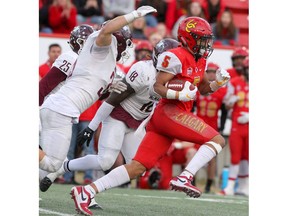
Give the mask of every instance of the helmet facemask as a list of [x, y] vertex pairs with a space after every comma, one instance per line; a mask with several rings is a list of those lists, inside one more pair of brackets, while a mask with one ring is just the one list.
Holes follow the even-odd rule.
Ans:
[[212, 49], [213, 41], [213, 36], [200, 36], [194, 33], [191, 33], [191, 35], [195, 41], [197, 43], [195, 43], [196, 45], [190, 51], [190, 47], [187, 47], [191, 53], [195, 55], [196, 60], [197, 60], [202, 57], [206, 59], [211, 56], [211, 55], [213, 52], [213, 47]]

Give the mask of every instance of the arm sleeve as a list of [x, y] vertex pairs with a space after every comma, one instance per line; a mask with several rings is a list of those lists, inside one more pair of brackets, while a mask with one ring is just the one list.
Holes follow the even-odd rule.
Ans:
[[100, 123], [104, 120], [110, 115], [114, 108], [112, 105], [104, 101], [101, 105], [97, 111], [95, 115], [89, 124], [88, 127], [94, 131], [98, 128]]
[[63, 73], [56, 67], [52, 67], [48, 73], [40, 80], [39, 85], [39, 105], [40, 107], [43, 103], [45, 97], [61, 82], [65, 80], [67, 76]]

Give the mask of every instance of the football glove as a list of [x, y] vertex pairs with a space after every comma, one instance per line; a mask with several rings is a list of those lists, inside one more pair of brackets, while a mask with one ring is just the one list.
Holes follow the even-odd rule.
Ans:
[[86, 128], [79, 132], [77, 136], [77, 145], [82, 146], [86, 141], [86, 146], [88, 147], [93, 137], [94, 131], [88, 127], [86, 127]]
[[198, 90], [197, 86], [195, 86], [195, 89], [191, 91], [190, 88], [191, 83], [187, 81], [186, 81], [184, 85], [183, 91], [182, 89], [179, 93], [179, 97], [178, 100], [183, 101], [189, 101], [194, 99], [196, 95], [197, 90]]
[[237, 122], [240, 124], [245, 124], [249, 122], [249, 113], [247, 112], [240, 112], [240, 113], [242, 115], [237, 118]]
[[121, 81], [119, 81], [121, 80], [117, 81], [110, 86], [108, 90], [110, 93], [115, 92], [119, 94], [120, 94], [125, 91], [127, 90], [127, 85]]
[[229, 74], [226, 70], [222, 69], [218, 68], [220, 69], [217, 69], [216, 74], [216, 80], [212, 82], [211, 82], [210, 86], [212, 90], [212, 91], [216, 91], [217, 90], [221, 87], [225, 85], [230, 79], [231, 78]]

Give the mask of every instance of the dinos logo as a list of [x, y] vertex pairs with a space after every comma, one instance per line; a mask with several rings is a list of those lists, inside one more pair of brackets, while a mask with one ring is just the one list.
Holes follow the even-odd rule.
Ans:
[[197, 24], [198, 23], [193, 20], [189, 21], [186, 25], [186, 30], [187, 32], [191, 32], [191, 30], [189, 29], [194, 28], [195, 28]]

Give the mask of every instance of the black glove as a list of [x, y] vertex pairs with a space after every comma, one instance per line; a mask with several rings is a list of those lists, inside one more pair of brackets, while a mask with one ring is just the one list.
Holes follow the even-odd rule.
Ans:
[[93, 130], [88, 127], [86, 127], [86, 128], [82, 130], [82, 131], [78, 133], [77, 138], [77, 143], [80, 147], [81, 146], [85, 143], [86, 140], [88, 142], [86, 143], [87, 147], [88, 147], [91, 140], [93, 136], [94, 132]]

